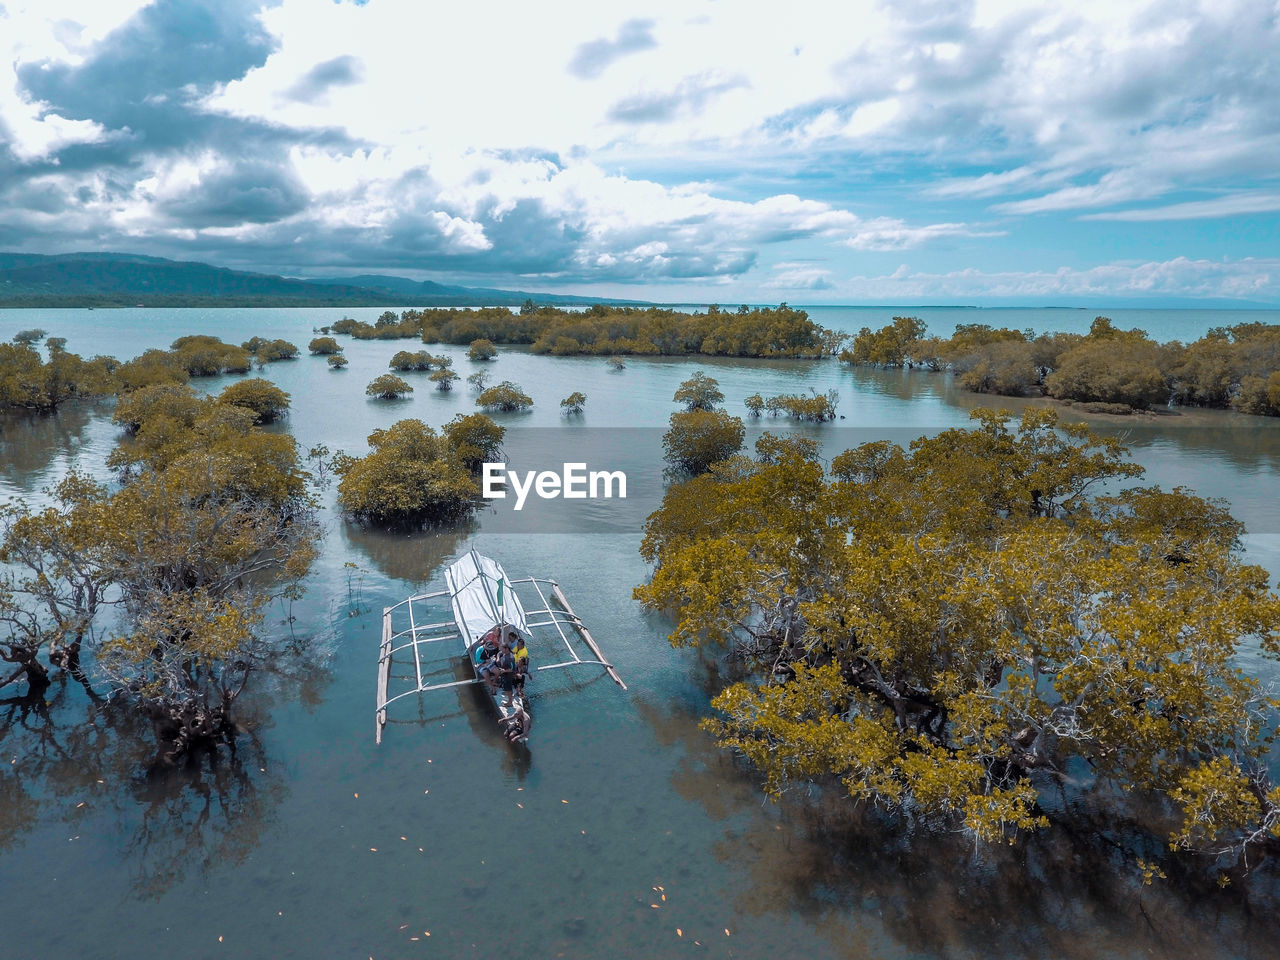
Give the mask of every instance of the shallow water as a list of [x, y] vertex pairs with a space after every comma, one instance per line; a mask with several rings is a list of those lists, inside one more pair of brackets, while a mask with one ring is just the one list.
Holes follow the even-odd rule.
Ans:
[[[806, 429], [834, 452], [878, 436], [900, 440], [963, 423], [981, 399], [954, 389], [945, 375], [845, 370], [833, 362], [633, 359], [617, 374], [595, 358], [546, 358], [504, 349], [491, 376], [519, 382], [536, 402], [531, 413], [504, 416], [511, 467], [542, 470], [570, 457], [628, 473], [628, 500], [533, 503], [517, 515], [507, 500], [450, 534], [393, 535], [349, 527], [332, 513], [332, 487], [325, 493], [328, 535], [302, 601], [272, 610], [283, 648], [277, 668], [242, 699], [247, 729], [236, 761], [150, 778], [135, 736], [101, 714], [89, 725], [79, 689], [51, 690], [50, 724], [0, 709], [9, 730], [0, 741], [0, 956], [367, 957], [664, 957], [697, 950], [721, 957], [1110, 956], [1267, 956], [1274, 945], [1277, 880], [1266, 870], [1241, 889], [1203, 889], [1194, 874], [1150, 886], [1107, 869], [1116, 853], [1106, 842], [1054, 831], [1008, 850], [974, 850], [956, 837], [915, 833], [825, 796], [769, 805], [754, 782], [696, 728], [716, 683], [715, 664], [665, 644], [666, 623], [639, 610], [630, 592], [648, 573], [638, 554], [639, 524], [661, 493], [661, 435], [677, 384], [699, 368], [718, 378], [732, 413], [747, 395], [838, 388], [843, 421]], [[374, 684], [381, 609], [430, 581], [443, 563], [472, 547], [500, 559], [510, 574], [555, 576], [629, 684], [625, 693], [598, 675], [541, 674], [531, 688], [537, 724], [528, 752], [507, 747], [474, 691], [447, 691], [396, 712], [381, 747], [374, 747]], [[1250, 530], [1250, 555], [1280, 574], [1280, 421], [1196, 411], [1147, 421], [1092, 420], [1127, 437], [1151, 481], [1226, 498]], [[264, 372], [294, 398], [287, 428], [305, 449], [320, 443], [360, 454], [370, 430], [412, 415], [436, 426], [475, 407], [465, 388], [440, 396], [417, 374], [414, 398], [392, 404], [365, 399], [362, 388], [406, 342], [343, 342], [351, 367], [331, 373], [322, 357], [272, 364]], [[68, 338], [71, 351], [128, 357], [187, 333], [215, 333], [235, 343], [257, 334], [305, 343], [341, 310], [4, 311], [0, 339], [33, 325]], [[97, 472], [116, 440], [106, 404], [67, 408], [54, 417], [5, 416], [0, 437], [0, 496], [38, 497], [72, 466]], [[581, 422], [561, 418], [558, 400], [577, 389], [589, 396]], [[896, 310], [877, 317], [851, 312], [820, 323], [878, 326]], [[464, 376], [473, 370], [462, 348], [438, 347]], [[1172, 330], [1188, 322], [1182, 311], [1151, 311]], [[1202, 326], [1254, 319], [1256, 314], [1211, 314]], [[1162, 333], [1151, 315], [1139, 322], [1161, 339], [1200, 333]], [[983, 319], [974, 321], [1025, 327], [1037, 318]], [[1047, 327], [1066, 329], [1057, 310], [1040, 312]], [[234, 377], [196, 383], [214, 391]], [[1275, 672], [1246, 654], [1247, 667]]]

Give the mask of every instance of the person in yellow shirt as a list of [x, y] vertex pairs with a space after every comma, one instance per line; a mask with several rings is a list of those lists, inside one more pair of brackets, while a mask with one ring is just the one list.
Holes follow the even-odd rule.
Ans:
[[517, 691], [523, 695], [524, 684], [529, 675], [529, 653], [523, 637], [515, 630], [509, 632], [508, 637], [516, 670], [516, 675], [514, 679]]

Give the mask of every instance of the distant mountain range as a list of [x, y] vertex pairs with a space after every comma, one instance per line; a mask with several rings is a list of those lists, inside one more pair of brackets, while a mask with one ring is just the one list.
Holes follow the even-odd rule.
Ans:
[[457, 286], [384, 275], [365, 275], [338, 278], [302, 279], [233, 270], [200, 263], [121, 253], [81, 253], [46, 255], [0, 252], [0, 307], [163, 306], [379, 306], [416, 307], [439, 306], [518, 306], [528, 299], [540, 304], [639, 303], [632, 301]]

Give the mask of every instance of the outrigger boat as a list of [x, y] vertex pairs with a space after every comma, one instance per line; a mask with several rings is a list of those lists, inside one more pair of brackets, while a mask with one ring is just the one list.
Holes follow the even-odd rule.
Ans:
[[[531, 577], [511, 581], [497, 562], [472, 550], [445, 570], [445, 589], [413, 596], [384, 610], [377, 685], [376, 741], [380, 744], [388, 718], [388, 707], [401, 699], [431, 691], [482, 684], [496, 708], [500, 730], [510, 741], [526, 742], [533, 721], [521, 681], [508, 685], [510, 689], [497, 689], [484, 678], [486, 639], [492, 643], [515, 634], [533, 651], [530, 673], [592, 665], [601, 667], [613, 681], [626, 691], [625, 683], [604, 656], [590, 632], [574, 612], [559, 585], [553, 580]], [[436, 643], [467, 659], [469, 677], [434, 683], [439, 657], [432, 654]], [[570, 659], [544, 664], [538, 661], [548, 644], [538, 640], [562, 643]], [[439, 620], [447, 598], [452, 620]], [[584, 648], [591, 656], [580, 656], [579, 649]], [[412, 665], [412, 672], [395, 672]]]

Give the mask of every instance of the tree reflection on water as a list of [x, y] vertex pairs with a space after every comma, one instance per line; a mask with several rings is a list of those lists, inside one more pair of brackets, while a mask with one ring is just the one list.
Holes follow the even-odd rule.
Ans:
[[394, 532], [367, 527], [351, 523], [341, 523], [338, 528], [340, 535], [351, 552], [366, 557], [379, 573], [388, 579], [415, 584], [428, 583], [443, 564], [456, 556], [461, 546], [478, 528], [477, 522], [469, 521], [462, 524], [416, 532]]
[[[1271, 955], [1279, 928], [1280, 882], [1274, 863], [1254, 863], [1248, 872], [1236, 871], [1225, 888], [1209, 860], [1186, 856], [1166, 858], [1158, 832], [1159, 810], [1143, 810], [1144, 823], [1119, 818], [1096, 796], [1078, 804], [1065, 794], [1048, 814], [1052, 826], [1009, 846], [976, 846], [966, 834], [927, 828], [849, 799], [838, 782], [792, 793], [760, 815], [762, 795], [755, 775], [698, 728], [699, 710], [691, 706], [637, 705], [660, 742], [684, 752], [671, 781], [675, 791], [726, 825], [713, 853], [741, 882], [732, 894], [738, 911], [758, 918], [799, 919], [847, 956], [884, 955], [1062, 957], [1179, 955], [1187, 959]], [[1138, 856], [1157, 862], [1167, 876], [1147, 882], [1133, 864]]]
[[72, 841], [95, 835], [100, 842], [119, 838], [119, 849], [130, 868], [131, 887], [136, 895], [157, 900], [183, 881], [189, 872], [244, 861], [258, 843], [260, 830], [287, 795], [286, 770], [270, 756], [258, 733], [273, 695], [297, 697], [299, 687], [314, 686], [313, 696], [318, 702], [328, 674], [316, 651], [301, 642], [295, 650], [282, 650], [270, 672], [243, 703], [237, 733], [231, 748], [212, 746], [194, 752], [177, 768], [159, 761], [143, 720], [126, 705], [91, 697], [63, 674], [39, 697], [24, 690], [0, 700], [0, 743], [5, 744], [0, 774], [0, 850], [26, 841], [34, 830], [62, 823]]
[[52, 475], [61, 473], [59, 467], [77, 456], [85, 439], [86, 429], [102, 406], [89, 400], [65, 403], [56, 413], [35, 413], [24, 411], [0, 410], [0, 478], [29, 494], [50, 482]]

